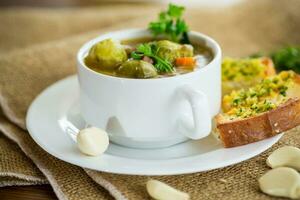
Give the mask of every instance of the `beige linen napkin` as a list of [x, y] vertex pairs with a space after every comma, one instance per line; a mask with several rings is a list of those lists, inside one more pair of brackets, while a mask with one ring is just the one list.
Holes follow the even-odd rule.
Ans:
[[[70, 74], [75, 73], [75, 54], [81, 44], [104, 30], [100, 30], [84, 34], [33, 46], [22, 50], [13, 50], [0, 56], [0, 102], [4, 115], [0, 117], [0, 130], [8, 137], [17, 143], [22, 150], [34, 163], [45, 176], [60, 199], [109, 199], [113, 198], [102, 188], [105, 188], [115, 199], [149, 199], [145, 189], [145, 181], [151, 177], [119, 175], [98, 172], [73, 166], [57, 159], [48, 154], [35, 144], [26, 131], [25, 121], [26, 111], [29, 105], [35, 96], [50, 84]], [[206, 33], [210, 35], [220, 42], [225, 55], [242, 56], [258, 51], [266, 51], [288, 43], [299, 44], [300, 40], [297, 31], [300, 27], [300, 14], [297, 9], [300, 5], [300, 1], [287, 1], [283, 0], [277, 1], [266, 0], [260, 1], [256, 0], [230, 9], [209, 11], [191, 10], [186, 18], [192, 29]], [[265, 163], [265, 159], [271, 150], [240, 164], [209, 172], [175, 176], [162, 176], [154, 178], [164, 181], [177, 188], [190, 193], [193, 199], [272, 199], [259, 192], [257, 184], [257, 178], [268, 169]], [[285, 145], [300, 146], [300, 131], [298, 127], [287, 133], [272, 149]], [[109, 28], [115, 29], [123, 27], [145, 26], [151, 16], [145, 10], [135, 10], [135, 13], [143, 13], [143, 18], [130, 20]], [[34, 176], [43, 179], [35, 169]], [[30, 168], [27, 162], [26, 169]]]
[[[44, 176], [40, 171], [36, 169], [36, 167], [32, 161], [22, 152], [20, 148], [11, 141], [1, 134], [0, 137], [0, 176], [0, 187], [8, 186], [13, 185], [29, 185], [44, 184], [48, 183]], [[19, 164], [22, 163], [22, 165]]]

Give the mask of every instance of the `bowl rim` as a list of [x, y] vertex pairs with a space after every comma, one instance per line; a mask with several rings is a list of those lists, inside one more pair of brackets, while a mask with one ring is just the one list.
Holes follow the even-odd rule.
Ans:
[[[213, 65], [217, 64], [218, 60], [221, 59], [222, 53], [220, 46], [214, 39], [202, 33], [194, 31], [188, 31], [188, 35], [193, 37], [198, 38], [198, 41], [202, 39], [205, 43], [211, 45], [207, 47], [209, 48], [213, 54], [213, 58], [208, 64], [201, 68], [195, 71], [180, 75], [176, 76], [171, 76], [160, 78], [153, 78], [145, 79], [131, 78], [112, 76], [97, 72], [89, 68], [84, 62], [84, 57], [86, 54], [94, 44], [105, 39], [112, 38], [117, 35], [120, 37], [121, 34], [128, 35], [136, 35], [140, 34], [139, 38], [145, 36], [153, 37], [148, 29], [142, 28], [134, 28], [130, 29], [125, 29], [114, 31], [108, 32], [100, 35], [88, 41], [81, 46], [77, 53], [77, 67], [83, 69], [89, 73], [91, 73], [99, 77], [107, 79], [123, 80], [134, 81], [144, 81], [142, 82], [151, 81], [166, 80], [183, 78], [187, 78], [196, 75], [194, 74], [202, 73], [213, 66]], [[133, 36], [131, 37], [121, 38], [126, 39], [137, 38], [137, 36]]]

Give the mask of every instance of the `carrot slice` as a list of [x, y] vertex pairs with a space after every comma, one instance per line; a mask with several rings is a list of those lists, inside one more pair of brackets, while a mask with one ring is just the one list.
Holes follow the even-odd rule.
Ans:
[[196, 60], [192, 57], [179, 57], [181, 58], [177, 58], [175, 61], [176, 66], [195, 66], [196, 62]]

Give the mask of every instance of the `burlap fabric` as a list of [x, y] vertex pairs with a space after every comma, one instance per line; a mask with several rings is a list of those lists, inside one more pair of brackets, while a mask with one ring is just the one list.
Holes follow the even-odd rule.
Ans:
[[[149, 199], [145, 189], [145, 181], [152, 177], [118, 175], [93, 171], [68, 164], [53, 157], [41, 149], [30, 137], [26, 129], [25, 121], [26, 111], [34, 97], [52, 83], [68, 75], [75, 73], [75, 56], [76, 52], [83, 42], [101, 33], [126, 27], [144, 27], [157, 11], [160, 6], [141, 5], [119, 6], [110, 6], [106, 5], [105, 8], [96, 8], [76, 9], [76, 15], [72, 15], [72, 10], [60, 10], [43, 12], [35, 10], [18, 10], [21, 16], [14, 14], [15, 10], [0, 11], [0, 21], [7, 23], [5, 27], [1, 26], [0, 37], [1, 42], [0, 69], [0, 103], [3, 113], [0, 117], [0, 131], [7, 137], [0, 137], [0, 186], [18, 184], [39, 184], [50, 183], [59, 199], [126, 199]], [[296, 0], [278, 0], [275, 5], [272, 0], [255, 0], [228, 9], [206, 11], [199, 9], [193, 9], [189, 10], [186, 18], [192, 29], [206, 33], [210, 35], [220, 42], [224, 55], [235, 56], [243, 56], [259, 51], [267, 51], [286, 44], [300, 44], [298, 33], [300, 29], [300, 2]], [[272, 199], [258, 191], [257, 178], [268, 169], [265, 163], [265, 159], [272, 150], [280, 146], [287, 145], [300, 146], [300, 128], [295, 128], [284, 135], [282, 139], [268, 151], [252, 159], [236, 165], [209, 172], [175, 176], [160, 176], [155, 178], [164, 181], [177, 188], [190, 193], [193, 199]], [[23, 29], [27, 29], [19, 36], [11, 36], [10, 34], [20, 33]], [[47, 23], [51, 24], [52, 28], [47, 28]]]

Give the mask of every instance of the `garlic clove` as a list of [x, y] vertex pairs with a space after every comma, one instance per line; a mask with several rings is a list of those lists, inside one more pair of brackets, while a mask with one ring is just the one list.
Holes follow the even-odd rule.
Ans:
[[260, 188], [263, 192], [272, 196], [287, 197], [295, 199], [300, 198], [300, 176], [297, 171], [291, 168], [285, 167], [278, 167], [280, 168], [276, 168], [269, 171], [261, 177], [259, 179], [259, 184]]
[[190, 199], [189, 194], [185, 193], [174, 188], [162, 182], [155, 180], [149, 180], [146, 185], [146, 186], [148, 192], [151, 197], [157, 200], [188, 200]]
[[267, 159], [266, 161], [268, 166], [272, 168], [280, 167], [284, 166], [293, 168], [299, 171], [300, 171], [300, 149], [292, 146], [286, 146], [279, 148], [272, 153]]
[[103, 130], [95, 127], [91, 127], [82, 130], [78, 133], [77, 138], [77, 144], [80, 151], [85, 154], [92, 156], [96, 156], [101, 154], [105, 152], [105, 151], [108, 147], [109, 143], [109, 139], [107, 133]]

